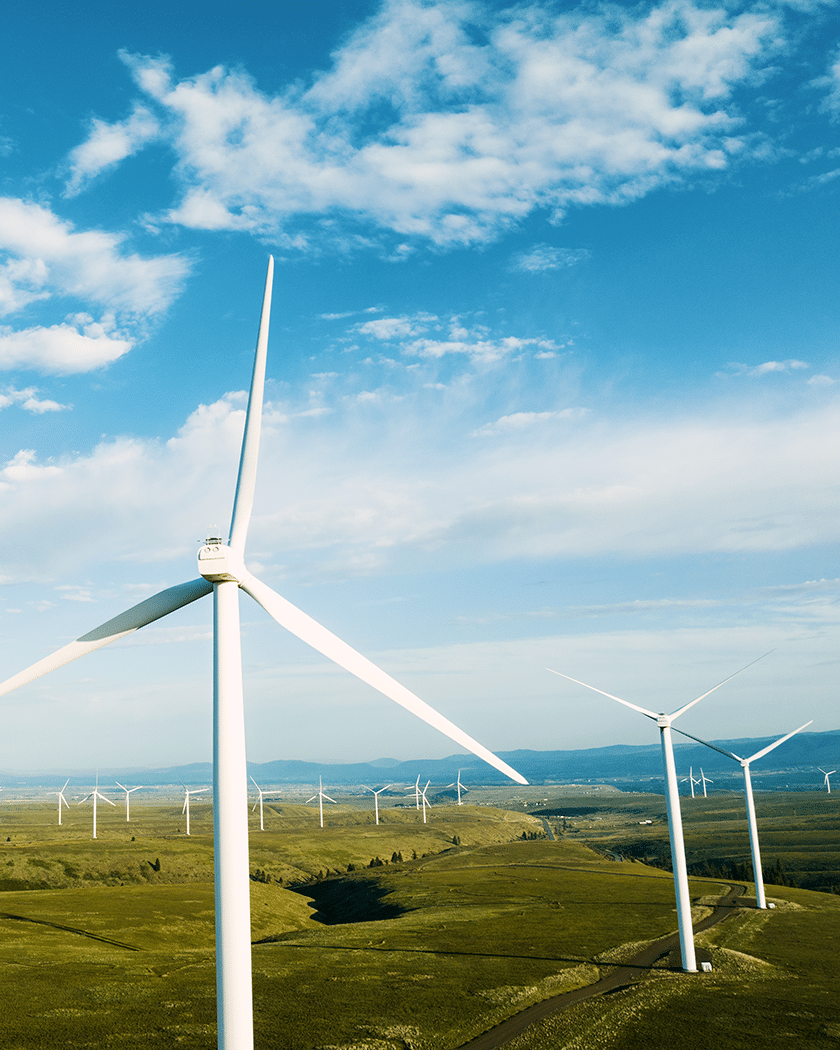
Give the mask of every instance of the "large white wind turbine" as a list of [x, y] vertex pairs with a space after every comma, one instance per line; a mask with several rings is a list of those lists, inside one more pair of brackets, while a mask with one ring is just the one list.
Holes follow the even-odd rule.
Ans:
[[373, 793], [375, 801], [375, 822], [377, 826], [379, 825], [378, 802], [378, 795], [392, 786], [390, 783], [377, 791], [371, 788], [366, 785], [362, 785], [365, 789], [370, 791]]
[[756, 659], [703, 694], [670, 714], [653, 712], [556, 671], [551, 672], [616, 701], [655, 721], [659, 729], [665, 778], [667, 812], [677, 910], [682, 963], [683, 971], [697, 972], [690, 899], [679, 797], [671, 731], [672, 723], [693, 706], [757, 661]]
[[824, 774], [824, 784], [828, 793], [832, 792], [831, 791], [830, 786], [830, 776], [835, 774], [838, 770], [827, 771], [821, 768], [822, 767], [817, 767], [819, 771]]
[[251, 1050], [253, 1045], [247, 785], [238, 592], [244, 590], [284, 628], [336, 663], [520, 784], [527, 781], [491, 752], [325, 628], [253, 576], [244, 565], [244, 549], [254, 498], [263, 398], [273, 267], [270, 257], [264, 292], [261, 317], [228, 543], [216, 535], [209, 538], [198, 554], [199, 578], [162, 591], [103, 624], [1, 684], [0, 695], [145, 626], [211, 593], [214, 599], [214, 833], [218, 1044], [221, 1050]]
[[131, 788], [126, 787], [119, 782], [115, 782], [117, 786], [121, 788], [125, 792], [126, 796], [125, 803], [126, 801], [126, 822], [129, 822], [129, 812], [130, 806], [129, 799], [130, 793], [143, 788], [142, 784]]
[[204, 793], [209, 790], [208, 788], [194, 789], [190, 790], [183, 785], [185, 793], [185, 797], [182, 809], [182, 815], [186, 814], [186, 835], [190, 837], [190, 796]]
[[418, 774], [415, 786], [416, 787], [405, 793], [408, 795], [415, 795], [416, 807], [419, 811], [420, 807], [420, 789], [419, 787], [420, 775]]
[[94, 790], [83, 798], [76, 804], [81, 805], [89, 799], [93, 798], [92, 809], [93, 814], [92, 821], [92, 838], [97, 839], [97, 800], [99, 799], [115, 807], [115, 803], [98, 791], [98, 775], [97, 773]]
[[714, 744], [680, 730], [675, 730], [685, 736], [714, 750], [739, 763], [744, 771], [745, 799], [749, 831], [756, 897], [758, 908], [763, 909], [767, 908], [765, 895], [757, 826], [750, 771], [750, 764], [768, 753], [811, 724], [813, 719], [794, 730], [747, 758], [743, 758]]
[[319, 790], [317, 794], [306, 800], [306, 804], [313, 801], [317, 797], [319, 801], [320, 821], [321, 828], [324, 828], [323, 807], [323, 802], [325, 798], [329, 803], [337, 804], [335, 800], [323, 792], [322, 783], [322, 779], [319, 775]]
[[56, 794], [58, 797], [58, 825], [62, 826], [62, 803], [69, 809], [69, 805], [63, 793], [69, 782], [69, 778], [68, 778], [62, 788], [56, 792], [49, 792], [49, 794]]
[[263, 802], [264, 798], [271, 796], [277, 796], [282, 793], [278, 790], [274, 790], [266, 791], [262, 790], [252, 776], [250, 778], [257, 789], [258, 793], [258, 801], [254, 805], [252, 812], [259, 806], [260, 814], [260, 830], [264, 832], [264, 809]]

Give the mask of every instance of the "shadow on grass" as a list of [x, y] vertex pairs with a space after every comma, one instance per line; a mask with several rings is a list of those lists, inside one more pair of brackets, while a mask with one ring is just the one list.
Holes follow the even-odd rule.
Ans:
[[140, 952], [145, 949], [84, 930], [49, 921], [8, 913], [0, 913], [0, 919], [30, 923], [47, 927], [85, 937], [130, 951]]

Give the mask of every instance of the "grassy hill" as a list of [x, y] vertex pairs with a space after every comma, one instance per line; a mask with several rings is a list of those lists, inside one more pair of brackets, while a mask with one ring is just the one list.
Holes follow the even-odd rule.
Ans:
[[[675, 926], [673, 883], [668, 873], [639, 863], [610, 861], [570, 833], [561, 842], [521, 839], [542, 826], [532, 816], [489, 806], [437, 807], [426, 826], [414, 809], [385, 811], [377, 828], [371, 812], [332, 806], [322, 831], [311, 808], [266, 806], [266, 833], [251, 825], [252, 929], [257, 1050], [443, 1050], [456, 1047], [525, 1006], [564, 989], [589, 984], [606, 968]], [[206, 1050], [215, 1046], [211, 807], [194, 804], [191, 837], [183, 835], [175, 808], [138, 804], [130, 825], [110, 811], [100, 822], [100, 838], [92, 843], [88, 813], [58, 829], [53, 807], [2, 808], [0, 919], [5, 1008], [0, 1044], [3, 1049], [170, 1046]], [[800, 890], [769, 888], [780, 907], [773, 913], [748, 912], [703, 935], [715, 962], [713, 974], [688, 976], [659, 969], [633, 990], [578, 1007], [526, 1032], [518, 1050], [612, 1047], [708, 1047], [710, 1023], [717, 1047], [756, 1046], [758, 1031], [789, 1032], [797, 1047], [836, 1047], [840, 1016], [833, 985], [834, 965], [825, 949], [840, 933], [840, 899]], [[692, 894], [706, 901], [721, 894], [719, 881], [693, 879]]]

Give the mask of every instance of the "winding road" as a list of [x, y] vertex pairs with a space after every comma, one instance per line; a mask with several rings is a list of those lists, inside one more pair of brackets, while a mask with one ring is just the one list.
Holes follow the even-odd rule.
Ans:
[[[679, 933], [675, 932], [650, 944], [625, 964], [618, 965], [596, 983], [559, 994], [529, 1007], [467, 1043], [461, 1045], [457, 1050], [493, 1050], [504, 1045], [520, 1034], [530, 1025], [579, 1002], [635, 983], [661, 958], [679, 946]], [[746, 890], [746, 886], [730, 885], [727, 893], [721, 897], [711, 914], [694, 925], [694, 933], [709, 929], [738, 910], [738, 899]]]

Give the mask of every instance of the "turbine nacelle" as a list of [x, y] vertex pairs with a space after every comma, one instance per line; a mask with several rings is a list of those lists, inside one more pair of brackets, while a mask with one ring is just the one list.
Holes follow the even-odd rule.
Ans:
[[198, 552], [198, 570], [201, 576], [210, 582], [235, 582], [240, 583], [250, 575], [247, 571], [241, 554], [225, 544], [220, 538], [210, 537]]

